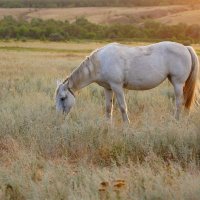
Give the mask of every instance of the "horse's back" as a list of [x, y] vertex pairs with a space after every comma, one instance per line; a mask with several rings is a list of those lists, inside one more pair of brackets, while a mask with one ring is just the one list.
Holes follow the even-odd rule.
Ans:
[[138, 56], [142, 56], [159, 55], [165, 52], [166, 53], [170, 53], [178, 55], [182, 55], [187, 49], [185, 46], [179, 43], [167, 41], [163, 41], [165, 42], [161, 42], [144, 46], [128, 46], [123, 44], [117, 43], [112, 43], [108, 44], [102, 48], [100, 49], [99, 53], [100, 57], [102, 57], [107, 58], [109, 55], [116, 56], [116, 58], [118, 58], [122, 55], [128, 58], [130, 58], [127, 56], [131, 56], [131, 58], [135, 58]]
[[188, 56], [188, 51], [186, 47], [181, 44], [173, 42], [161, 42], [159, 43], [153, 44], [145, 46], [138, 46], [134, 47], [121, 44], [117, 43], [112, 43], [107, 45], [101, 49], [98, 53], [98, 57], [102, 65], [111, 65], [114, 67], [117, 63], [120, 64], [125, 61], [132, 64], [134, 63], [139, 64], [142, 62], [147, 61], [148, 63], [153, 61], [158, 61], [167, 59], [171, 57], [175, 57], [176, 59], [181, 57]]
[[107, 45], [101, 49], [98, 53], [98, 58], [101, 64], [102, 76], [105, 80], [109, 80], [119, 82], [123, 82], [124, 86], [130, 89], [150, 89], [155, 87], [163, 81], [169, 76], [179, 76], [181, 78], [186, 79], [188, 76], [191, 69], [191, 57], [189, 52], [187, 48], [181, 44], [173, 42], [161, 42], [155, 44], [144, 46], [132, 47], [116, 43], [112, 43]]

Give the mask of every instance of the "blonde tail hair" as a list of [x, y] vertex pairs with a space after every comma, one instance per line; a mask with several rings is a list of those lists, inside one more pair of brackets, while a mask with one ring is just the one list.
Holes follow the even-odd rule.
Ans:
[[187, 46], [187, 48], [189, 51], [191, 55], [192, 61], [192, 66], [190, 74], [188, 78], [185, 83], [185, 85], [183, 89], [184, 99], [184, 105], [186, 109], [190, 110], [191, 107], [195, 101], [196, 97], [197, 98], [196, 94], [198, 85], [199, 67], [199, 62], [198, 57], [195, 51], [191, 46]]

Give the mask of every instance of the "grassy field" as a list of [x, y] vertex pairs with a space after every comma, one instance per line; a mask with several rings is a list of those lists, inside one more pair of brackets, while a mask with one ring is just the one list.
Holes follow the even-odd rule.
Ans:
[[165, 6], [143, 7], [98, 7], [100, 8], [94, 7], [79, 8], [47, 9], [46, 8], [40, 9], [18, 8], [10, 9], [0, 8], [0, 19], [7, 15], [11, 15], [16, 18], [21, 19], [29, 20], [33, 18], [49, 19], [62, 20], [68, 20], [72, 22], [78, 17], [85, 17], [90, 21], [94, 23], [107, 24], [118, 23], [139, 24], [143, 23], [147, 19], [153, 19], [164, 23], [171, 24], [176, 24], [182, 22], [189, 24], [199, 24], [199, 20], [200, 12], [199, 13], [200, 6], [196, 5], [195, 7], [188, 5], [183, 6]]
[[[59, 200], [63, 199], [76, 200], [101, 199], [99, 200], [119, 199], [199, 199], [200, 195], [200, 114], [199, 110], [191, 112], [189, 117], [183, 114], [179, 122], [174, 119], [173, 114], [174, 107], [172, 89], [167, 82], [152, 90], [143, 92], [129, 91], [126, 96], [131, 124], [125, 127], [121, 121], [121, 116], [116, 105], [114, 111], [114, 126], [110, 127], [106, 122], [104, 117], [105, 111], [104, 97], [102, 88], [94, 84], [90, 85], [76, 94], [77, 103], [69, 115], [65, 117], [56, 113], [54, 103], [54, 94], [57, 78], [64, 79], [84, 58], [92, 50], [105, 44], [103, 43], [74, 43], [10, 42], [0, 42], [0, 171], [0, 199], [23, 200], [27, 199], [34, 200], [40, 199]], [[194, 45], [195, 49], [200, 51], [200, 45]], [[132, 43], [129, 45], [140, 45], [143, 43]]]

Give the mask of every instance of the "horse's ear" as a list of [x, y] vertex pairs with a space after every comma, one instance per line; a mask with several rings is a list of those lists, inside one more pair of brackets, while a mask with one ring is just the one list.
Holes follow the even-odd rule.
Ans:
[[62, 84], [62, 81], [58, 80], [56, 81], [57, 87]]

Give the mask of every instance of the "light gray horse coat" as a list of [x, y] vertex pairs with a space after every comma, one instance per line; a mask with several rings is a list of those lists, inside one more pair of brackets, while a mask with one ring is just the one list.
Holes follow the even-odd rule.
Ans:
[[115, 95], [122, 114], [123, 121], [129, 121], [127, 111], [127, 107], [124, 95], [123, 88], [131, 90], [148, 90], [160, 85], [167, 77], [172, 84], [174, 88], [176, 100], [176, 111], [175, 116], [178, 120], [182, 105], [189, 109], [194, 102], [199, 70], [199, 65], [198, 58], [193, 48], [189, 46], [183, 46], [182, 44], [171, 42], [162, 42], [151, 45], [138, 47], [132, 47], [123, 45], [116, 43], [112, 43], [96, 50], [80, 64], [63, 83], [59, 83], [56, 92], [56, 107], [58, 111], [62, 111], [68, 113], [75, 102], [74, 92], [94, 82], [105, 88], [106, 108], [106, 114], [107, 118], [112, 119], [113, 92]]

